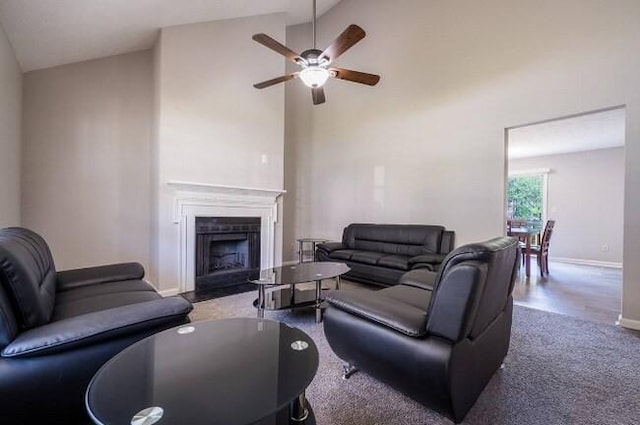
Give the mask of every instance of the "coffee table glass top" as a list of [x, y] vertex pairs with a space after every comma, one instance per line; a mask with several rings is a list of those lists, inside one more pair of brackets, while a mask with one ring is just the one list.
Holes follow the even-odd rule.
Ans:
[[318, 351], [312, 339], [301, 330], [276, 321], [250, 318], [237, 318], [198, 322], [167, 330], [137, 342], [118, 354], [101, 368], [90, 383], [86, 396], [86, 402], [89, 413], [97, 424], [130, 424], [135, 415], [142, 411], [161, 414], [158, 424], [210, 424], [241, 425], [259, 423], [285, 408], [310, 384], [318, 368]]
[[290, 266], [286, 266], [278, 267], [261, 271], [259, 280], [253, 280], [252, 283], [260, 285], [283, 285], [314, 281], [331, 278], [341, 275], [351, 270], [346, 264], [334, 262], [316, 262], [314, 263], [302, 263]]

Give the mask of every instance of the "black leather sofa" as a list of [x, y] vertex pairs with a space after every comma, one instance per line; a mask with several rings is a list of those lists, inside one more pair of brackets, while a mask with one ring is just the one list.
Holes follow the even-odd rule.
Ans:
[[416, 269], [438, 270], [441, 263], [454, 246], [454, 232], [446, 230], [443, 226], [431, 225], [366, 224], [355, 223], [347, 226], [343, 231], [342, 242], [331, 242], [317, 245], [316, 256], [317, 261], [332, 261], [345, 263], [352, 269], [344, 276], [351, 280], [383, 286], [395, 285], [403, 274], [409, 270]]
[[448, 255], [438, 273], [419, 270], [407, 272], [398, 285], [377, 291], [363, 289], [334, 291], [326, 294], [328, 305], [324, 317], [324, 331], [331, 348], [341, 359], [398, 389], [410, 397], [458, 422], [462, 421], [506, 356], [510, 342], [513, 302], [511, 295], [519, 265], [518, 240], [503, 236], [483, 243], [464, 245]]
[[7, 228], [0, 230], [0, 421], [1, 425], [18, 424], [65, 424], [88, 423], [84, 407], [84, 393], [91, 378], [106, 361], [129, 345], [156, 332], [188, 322], [188, 314], [193, 306], [181, 297], [162, 298], [144, 279], [144, 268], [136, 262], [57, 272], [48, 245], [38, 234], [23, 228]]

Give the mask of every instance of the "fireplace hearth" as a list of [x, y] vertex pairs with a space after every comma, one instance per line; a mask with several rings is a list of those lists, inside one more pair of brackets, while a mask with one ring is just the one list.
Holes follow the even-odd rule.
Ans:
[[257, 217], [196, 217], [195, 278], [195, 292], [246, 284], [250, 280], [259, 278], [260, 268], [260, 239], [261, 219]]

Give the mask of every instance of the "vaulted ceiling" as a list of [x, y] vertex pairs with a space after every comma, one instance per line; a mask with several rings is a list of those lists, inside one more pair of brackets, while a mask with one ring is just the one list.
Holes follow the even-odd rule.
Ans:
[[[161, 27], [274, 13], [285, 13], [287, 26], [310, 21], [312, 16], [312, 0], [54, 0], [1, 0], [0, 5], [0, 23], [8, 36], [23, 72], [150, 48], [153, 44]], [[342, 0], [317, 0], [318, 15], [321, 15]]]

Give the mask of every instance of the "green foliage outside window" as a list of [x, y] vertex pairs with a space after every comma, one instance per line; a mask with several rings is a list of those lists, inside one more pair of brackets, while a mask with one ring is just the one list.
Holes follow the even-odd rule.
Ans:
[[542, 196], [542, 191], [543, 175], [536, 175], [534, 176], [517, 176], [509, 177], [508, 182], [507, 196], [509, 209], [509, 214], [512, 219], [521, 220], [540, 220], [542, 216], [543, 203]]

